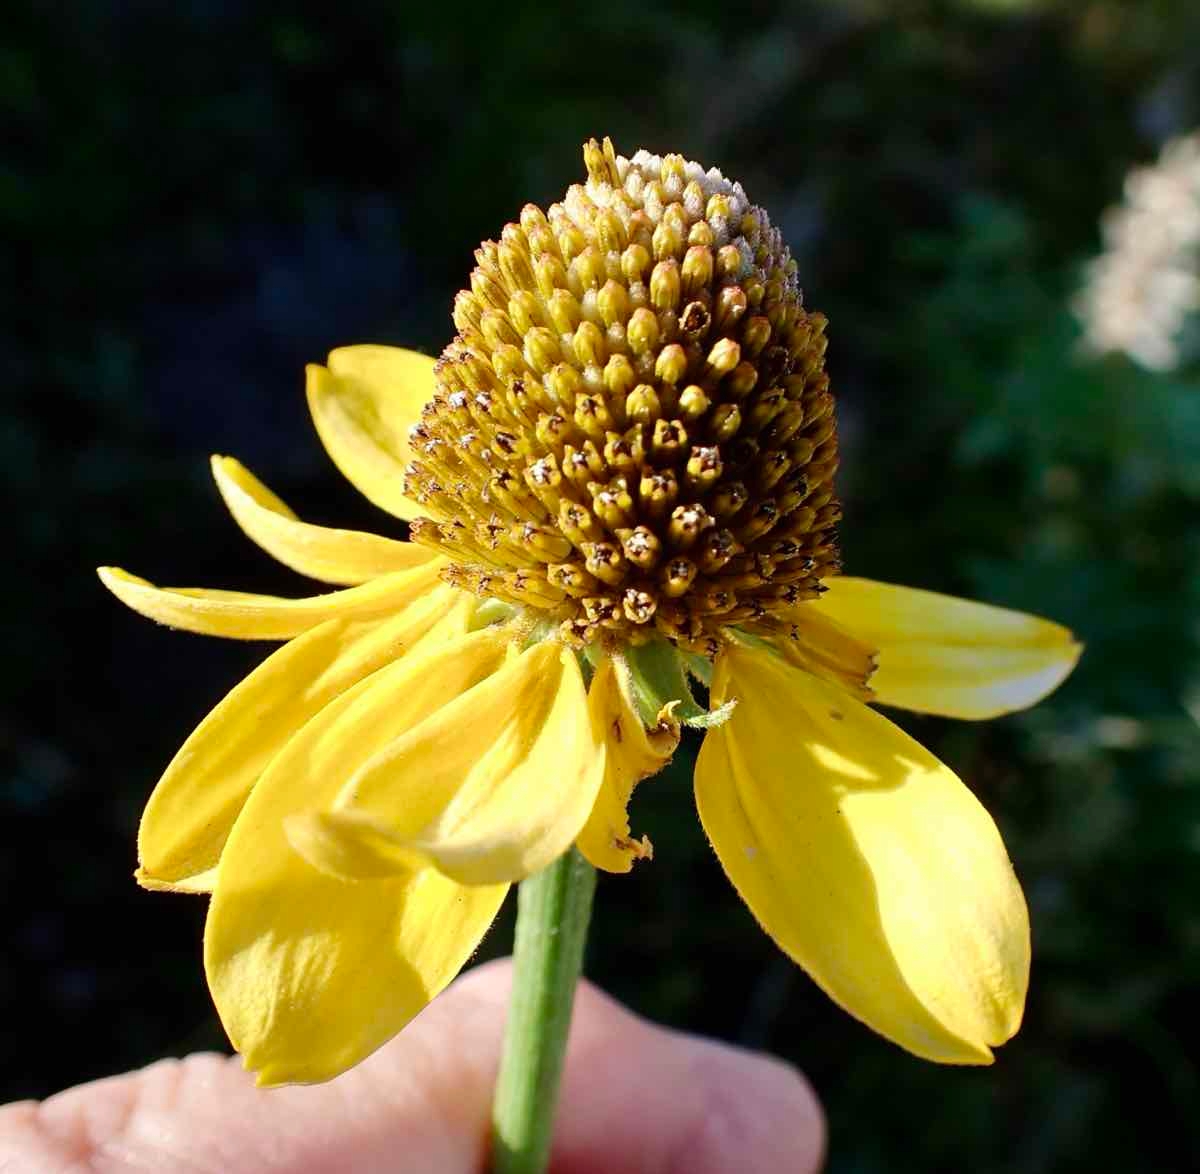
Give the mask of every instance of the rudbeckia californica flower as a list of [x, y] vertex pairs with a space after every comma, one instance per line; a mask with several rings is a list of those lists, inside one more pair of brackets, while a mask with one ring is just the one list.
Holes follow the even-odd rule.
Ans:
[[[292, 569], [341, 589], [296, 600], [217, 590], [160, 588], [114, 568], [100, 571], [105, 584], [129, 607], [171, 626], [222, 637], [286, 641], [202, 720], [153, 791], [140, 826], [138, 879], [149, 888], [212, 893], [203, 948], [209, 986], [229, 1037], [262, 1083], [326, 1080], [389, 1039], [456, 975], [486, 932], [511, 884], [547, 866], [573, 845], [597, 868], [625, 873], [651, 846], [631, 832], [627, 807], [635, 785], [669, 760], [684, 722], [706, 728], [694, 778], [698, 815], [726, 873], [767, 933], [842, 1007], [914, 1054], [946, 1063], [986, 1063], [1020, 1025], [1030, 961], [1027, 908], [994, 822], [955, 774], [873, 708], [874, 703], [973, 720], [1029, 706], [1062, 682], [1080, 651], [1066, 629], [1032, 616], [838, 573], [835, 410], [824, 365], [825, 318], [805, 308], [788, 248], [740, 186], [677, 156], [617, 156], [608, 141], [585, 146], [587, 179], [545, 212], [531, 205], [476, 253], [478, 265], [454, 306], [455, 337], [438, 360], [386, 346], [345, 347], [308, 371], [308, 399], [319, 435], [339, 469], [374, 504], [409, 523], [410, 541], [308, 525], [231, 457], [212, 460], [220, 495], [249, 537]], [[693, 699], [692, 680], [709, 689], [709, 710]]]

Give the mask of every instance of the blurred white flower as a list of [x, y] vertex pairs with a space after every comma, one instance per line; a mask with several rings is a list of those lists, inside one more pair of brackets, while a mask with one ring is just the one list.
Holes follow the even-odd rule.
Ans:
[[1086, 348], [1097, 353], [1120, 351], [1144, 367], [1167, 371], [1179, 363], [1178, 337], [1187, 315], [1200, 305], [1200, 131], [1169, 141], [1153, 165], [1133, 170], [1125, 181], [1125, 204], [1108, 209], [1101, 222], [1105, 251], [1088, 265], [1086, 281], [1074, 308], [1083, 326]]

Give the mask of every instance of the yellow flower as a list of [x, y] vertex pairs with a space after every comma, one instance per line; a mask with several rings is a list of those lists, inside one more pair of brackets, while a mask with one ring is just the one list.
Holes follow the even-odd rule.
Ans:
[[[916, 1055], [951, 1063], [985, 1063], [1020, 1024], [1029, 970], [1029, 930], [1024, 900], [993, 821], [952, 772], [869, 706], [871, 702], [975, 720], [1033, 704], [1069, 673], [1080, 649], [1065, 629], [1036, 617], [837, 574], [836, 427], [824, 364], [824, 318], [804, 308], [787, 247], [740, 187], [677, 156], [618, 158], [607, 141], [585, 147], [588, 178], [545, 213], [531, 206], [477, 253], [478, 265], [453, 310], [458, 334], [439, 361], [380, 345], [344, 348], [308, 371], [308, 400], [319, 434], [337, 466], [375, 504], [409, 523], [414, 543], [306, 524], [231, 457], [213, 458], [215, 482], [239, 526], [283, 564], [341, 589], [303, 599], [156, 586], [109, 567], [100, 577], [124, 603], [163, 624], [216, 636], [287, 641], [208, 714], [171, 763], [147, 804], [139, 835], [139, 882], [150, 888], [212, 893], [204, 944], [208, 983], [229, 1036], [262, 1083], [326, 1080], [391, 1037], [456, 975], [486, 932], [511, 884], [545, 867], [573, 844], [598, 868], [626, 872], [651, 846], [630, 834], [627, 806], [635, 785], [671, 757], [683, 722], [707, 729], [695, 773], [698, 814], [726, 872], [767, 933], [845, 1009]], [[710, 687], [710, 712], [693, 700], [689, 677]]]

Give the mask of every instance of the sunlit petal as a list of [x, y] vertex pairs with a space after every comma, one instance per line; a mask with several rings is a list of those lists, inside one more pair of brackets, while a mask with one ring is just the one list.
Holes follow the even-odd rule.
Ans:
[[214, 866], [205, 870], [192, 873], [181, 877], [177, 880], [168, 880], [152, 875], [142, 868], [135, 870], [135, 876], [140, 886], [150, 891], [161, 891], [204, 895], [211, 894], [215, 885], [217, 868]]
[[151, 619], [177, 629], [235, 639], [270, 640], [290, 639], [329, 619], [364, 619], [393, 613], [437, 586], [443, 561], [438, 559], [407, 570], [387, 575], [355, 587], [300, 599], [213, 589], [160, 587], [118, 568], [102, 567], [97, 571], [103, 584], [127, 606]]
[[[374, 756], [343, 789], [336, 808], [369, 816], [375, 826], [386, 828], [412, 852], [463, 883], [481, 884], [520, 879], [547, 866], [567, 849], [579, 833], [593, 807], [604, 771], [603, 741], [588, 719], [586, 695], [575, 653], [550, 641], [535, 645]], [[346, 823], [339, 830], [352, 835], [355, 825]]]
[[430, 560], [432, 554], [416, 545], [364, 532], [327, 528], [299, 521], [289, 507], [232, 457], [212, 456], [212, 472], [226, 505], [243, 531], [277, 560], [311, 578], [339, 585], [356, 585], [384, 575], [413, 568]]
[[720, 654], [713, 683], [713, 700], [740, 699], [729, 723], [707, 734], [696, 769], [696, 794], [702, 822], [728, 875], [769, 935], [843, 1007], [888, 1038], [922, 1057], [949, 1063], [989, 1063], [992, 1047], [1007, 1040], [1019, 1027], [1027, 984], [1030, 950], [1027, 908], [995, 825], [975, 798], [950, 770], [882, 716], [825, 681], [793, 669], [772, 653], [737, 647]]
[[216, 891], [204, 945], [209, 983], [226, 1031], [261, 1085], [324, 1081], [352, 1067], [397, 1033], [451, 981], [474, 952], [499, 910], [508, 886], [462, 886], [429, 868], [374, 882], [347, 882], [320, 873], [285, 845], [261, 880], [249, 889], [243, 873]]
[[508, 634], [493, 627], [419, 653], [377, 671], [321, 710], [275, 757], [246, 802], [223, 851], [205, 935], [205, 960], [210, 988], [230, 1039], [263, 1083], [324, 1080], [353, 1065], [393, 1035], [449, 981], [473, 951], [502, 901], [506, 885], [463, 887], [429, 869], [372, 882], [348, 882], [316, 870], [289, 845], [283, 825], [295, 811], [328, 809], [350, 773], [406, 730], [454, 700], [504, 664]]
[[139, 828], [139, 883], [146, 887], [209, 892], [212, 879], [196, 880], [215, 866], [233, 823], [260, 774], [294, 734], [323, 707], [363, 679], [417, 647], [429, 647], [465, 634], [475, 600], [441, 583], [396, 616], [381, 620], [359, 621], [329, 620], [278, 649], [226, 696], [199, 725], [174, 757], [149, 799]]
[[631, 838], [627, 807], [636, 783], [660, 770], [669, 760], [679, 742], [679, 725], [666, 714], [655, 729], [649, 732], [642, 723], [631, 696], [629, 682], [614, 658], [606, 657], [597, 669], [588, 691], [588, 707], [592, 722], [605, 741], [605, 774], [588, 820], [575, 843], [583, 855], [593, 866], [612, 872], [629, 872], [635, 860], [651, 855], [649, 840]]
[[337, 349], [330, 354], [327, 368], [311, 364], [307, 369], [307, 392], [310, 409], [322, 443], [339, 469], [367, 499], [395, 516], [409, 520], [423, 513], [418, 505], [403, 495], [404, 469], [411, 458], [407, 432], [434, 391], [434, 358], [395, 347], [364, 345]]
[[789, 631], [771, 641], [785, 659], [800, 669], [833, 682], [863, 700], [871, 700], [874, 695], [871, 685], [878, 660], [875, 648], [853, 632], [817, 610], [806, 601], [788, 615]]
[[425, 855], [412, 849], [408, 841], [370, 814], [352, 810], [296, 812], [285, 819], [285, 833], [293, 849], [314, 867], [335, 877], [353, 881], [382, 879], [427, 867], [431, 863]]
[[878, 666], [869, 683], [879, 702], [918, 711], [966, 719], [989, 718], [1031, 706], [1054, 690], [1075, 666], [1082, 648], [1068, 629], [1039, 617], [940, 594], [849, 577], [836, 576], [825, 581], [828, 591], [819, 599], [802, 605], [830, 618], [878, 650]]

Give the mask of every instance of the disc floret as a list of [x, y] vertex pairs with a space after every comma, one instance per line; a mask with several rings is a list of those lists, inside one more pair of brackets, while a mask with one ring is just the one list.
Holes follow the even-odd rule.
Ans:
[[790, 633], [789, 610], [820, 592], [820, 581], [839, 567], [835, 528], [841, 514], [832, 483], [838, 461], [834, 406], [824, 365], [826, 318], [805, 309], [793, 259], [765, 211], [749, 203], [741, 186], [676, 155], [619, 157], [608, 139], [583, 148], [588, 178], [545, 212], [533, 205], [478, 251], [470, 285], [454, 301], [456, 335], [436, 366], [437, 391], [414, 428], [405, 491], [429, 514], [412, 523], [412, 537], [450, 557], [449, 582], [551, 618], [571, 644], [614, 643], [636, 646], [658, 638], [712, 656], [729, 626], [776, 635]]

